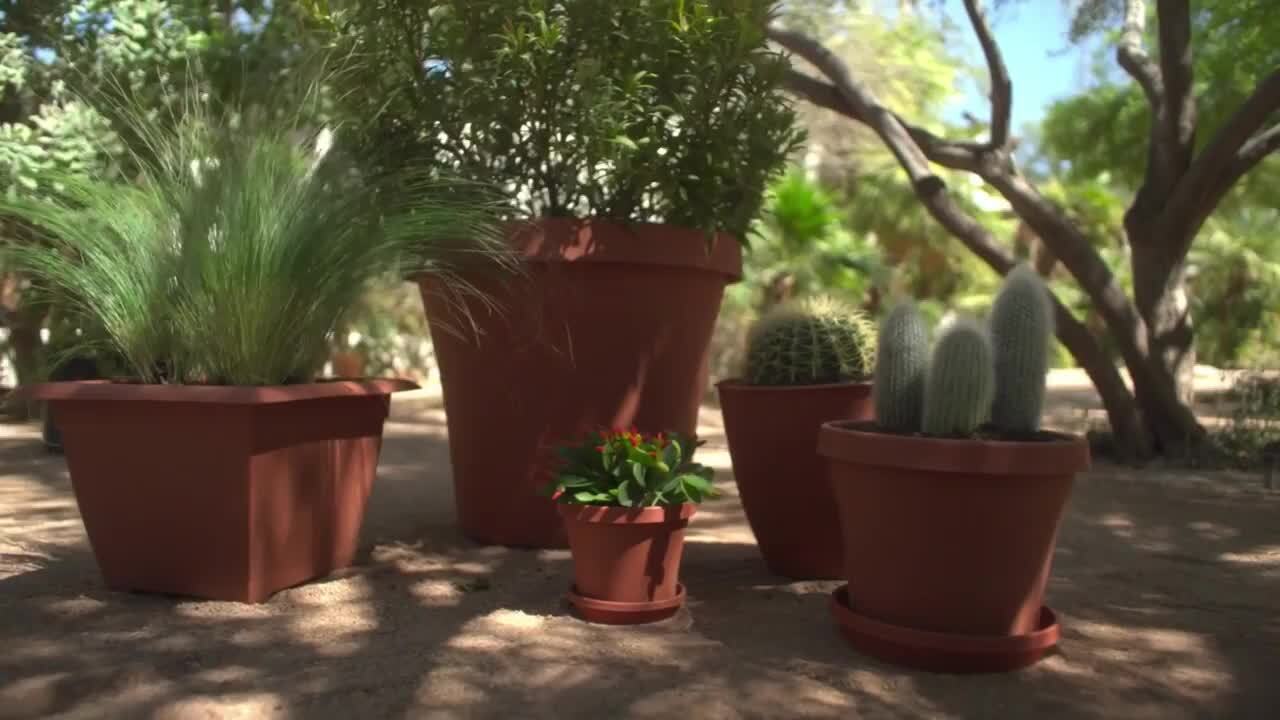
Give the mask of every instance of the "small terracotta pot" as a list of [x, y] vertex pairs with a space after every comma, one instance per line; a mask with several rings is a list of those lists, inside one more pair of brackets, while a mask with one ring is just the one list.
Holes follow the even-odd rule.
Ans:
[[943, 439], [880, 433], [868, 423], [825, 423], [819, 437], [819, 452], [828, 459], [843, 533], [849, 609], [856, 615], [884, 624], [933, 633], [996, 637], [1028, 636], [1043, 629], [1043, 593], [1050, 573], [1057, 533], [1075, 474], [1089, 467], [1089, 445], [1080, 437], [1042, 433], [1044, 441], [1010, 442]]
[[[676, 613], [684, 596], [678, 578], [684, 542], [684, 531], [696, 510], [693, 504], [639, 508], [606, 507], [559, 503], [557, 507], [564, 522], [573, 559], [575, 581], [569, 598], [585, 617], [615, 624], [634, 624], [662, 619]], [[603, 601], [611, 606], [591, 601]]]
[[[518, 278], [490, 271], [461, 271], [466, 280], [487, 293], [495, 307], [449, 293], [452, 286], [429, 276], [418, 277], [443, 388], [458, 519], [463, 534], [484, 543], [523, 547], [564, 547], [567, 538], [552, 501], [538, 494], [561, 464], [554, 450], [601, 426], [636, 426], [643, 432], [675, 431], [693, 436], [707, 381], [709, 343], [726, 284], [741, 278], [741, 248], [734, 238], [720, 234], [711, 249], [705, 232], [671, 226], [550, 217], [508, 228], [509, 241], [523, 259], [524, 271]], [[493, 452], [494, 437], [503, 437], [503, 452]]]
[[367, 361], [363, 353], [356, 351], [341, 351], [333, 353], [331, 360], [335, 377], [346, 379], [358, 379], [365, 377]]
[[826, 461], [816, 452], [819, 430], [824, 422], [839, 420], [868, 420], [874, 416], [870, 383], [856, 383], [787, 387], [752, 386], [736, 380], [717, 384], [735, 480], [744, 510], [765, 562], [773, 573], [796, 579], [830, 579], [843, 577], [843, 548], [838, 514], [827, 473]]
[[275, 592], [352, 564], [366, 503], [375, 475], [391, 393], [417, 387], [404, 381], [378, 380], [265, 387], [234, 387], [130, 384], [104, 381], [50, 383], [31, 387], [31, 395], [46, 401], [58, 424], [76, 499], [97, 563], [109, 588], [259, 603]]

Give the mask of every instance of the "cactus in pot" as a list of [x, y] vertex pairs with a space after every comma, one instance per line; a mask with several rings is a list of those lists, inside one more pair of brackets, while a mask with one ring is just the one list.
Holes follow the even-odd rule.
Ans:
[[995, 375], [991, 342], [985, 329], [977, 322], [968, 318], [959, 318], [941, 332], [929, 365], [924, 398], [922, 428], [925, 435], [944, 437], [968, 437], [974, 435], [989, 413], [994, 392]]
[[748, 341], [745, 376], [748, 384], [760, 386], [816, 385], [863, 381], [869, 376], [875, 361], [875, 340], [867, 320], [859, 311], [834, 298], [823, 296], [785, 304], [767, 313], [753, 328]]
[[1053, 306], [1045, 283], [1030, 265], [1021, 264], [1008, 273], [991, 309], [989, 325], [997, 386], [991, 408], [991, 426], [1001, 433], [1013, 436], [1033, 434], [1039, 430], [1045, 395], [1051, 338], [1053, 334]]
[[921, 424], [929, 348], [928, 330], [914, 303], [908, 300], [896, 305], [881, 324], [877, 346], [879, 354], [874, 381], [875, 412], [878, 424], [886, 430], [903, 433], [919, 432]]

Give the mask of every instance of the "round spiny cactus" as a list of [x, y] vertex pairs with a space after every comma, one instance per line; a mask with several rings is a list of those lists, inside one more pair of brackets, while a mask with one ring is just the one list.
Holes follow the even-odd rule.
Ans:
[[945, 437], [970, 437], [989, 416], [994, 389], [995, 381], [991, 342], [984, 327], [970, 318], [958, 318], [940, 333], [929, 367], [924, 406], [923, 431], [925, 435]]
[[896, 305], [881, 324], [878, 342], [878, 352], [873, 389], [877, 424], [886, 430], [903, 433], [913, 433], [921, 430], [921, 422], [929, 347], [928, 330], [913, 301], [905, 300]]
[[1039, 429], [1045, 395], [1051, 337], [1053, 333], [1053, 308], [1049, 292], [1039, 274], [1029, 265], [1023, 263], [1009, 272], [994, 302], [989, 319], [990, 334], [994, 358], [996, 388], [991, 410], [991, 424], [999, 431], [1014, 434], [1031, 434]]
[[756, 323], [749, 336], [746, 363], [746, 381], [752, 385], [777, 386], [814, 385], [866, 380], [874, 364], [874, 339], [868, 322], [859, 311], [833, 298], [819, 297], [782, 305], [769, 312]]

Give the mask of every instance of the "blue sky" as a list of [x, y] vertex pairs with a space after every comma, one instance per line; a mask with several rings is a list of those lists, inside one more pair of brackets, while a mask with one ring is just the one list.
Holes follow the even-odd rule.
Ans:
[[[1003, 3], [1001, 7], [988, 10], [1013, 83], [1012, 129], [1016, 133], [1028, 123], [1037, 123], [1053, 100], [1071, 95], [1088, 85], [1091, 59], [1097, 41], [1077, 46], [1072, 45], [1067, 37], [1070, 19], [1063, 3], [1058, 0], [1032, 0], [1018, 3]], [[958, 0], [950, 0], [945, 4], [947, 16], [966, 33], [963, 47], [971, 61], [985, 70], [980, 48], [975, 40], [962, 5]], [[958, 117], [961, 111], [967, 111], [986, 121], [989, 117], [989, 103], [983, 88], [970, 83], [964, 88], [965, 98], [947, 113], [949, 117]]]

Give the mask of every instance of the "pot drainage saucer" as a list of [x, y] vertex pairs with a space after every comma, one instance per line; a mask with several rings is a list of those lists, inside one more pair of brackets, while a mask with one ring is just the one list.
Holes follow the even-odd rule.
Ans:
[[576, 586], [572, 586], [567, 595], [569, 601], [575, 607], [582, 618], [590, 622], [617, 625], [626, 625], [650, 623], [666, 619], [675, 614], [684, 603], [686, 595], [685, 587], [678, 583], [675, 596], [669, 599], [647, 602], [619, 602], [602, 600], [578, 594]]
[[884, 623], [854, 612], [848, 606], [848, 585], [843, 585], [831, 594], [830, 610], [847, 642], [858, 651], [890, 663], [927, 671], [949, 673], [986, 673], [1011, 671], [1035, 664], [1056, 645], [1060, 636], [1060, 627], [1055, 613], [1046, 606], [1041, 608], [1038, 628], [1031, 633], [1013, 636], [983, 636], [926, 631]]

